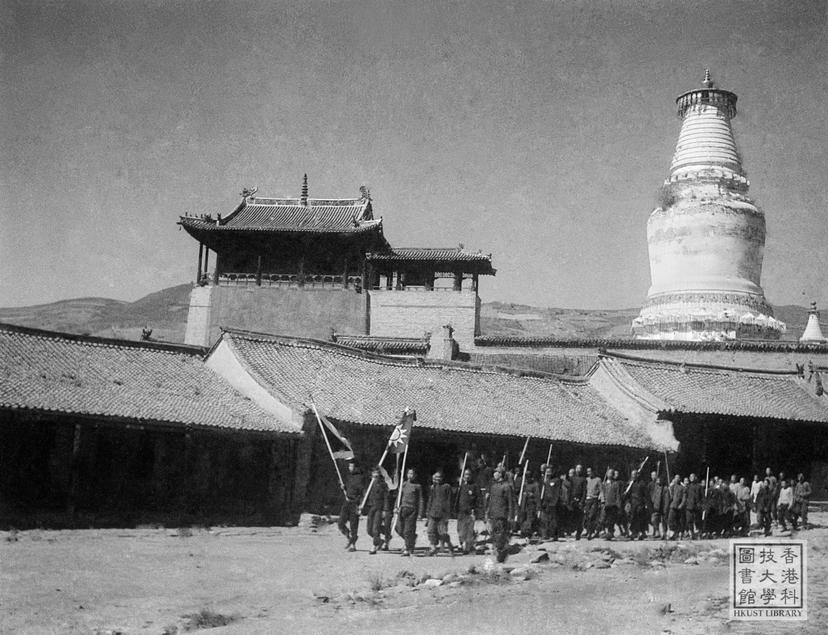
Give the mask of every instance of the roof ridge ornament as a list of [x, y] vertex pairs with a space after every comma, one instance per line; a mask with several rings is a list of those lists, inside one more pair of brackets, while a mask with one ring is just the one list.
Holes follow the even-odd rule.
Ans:
[[248, 187], [244, 187], [240, 195], [243, 199], [252, 198], [254, 194], [258, 191], [258, 186], [253, 186], [252, 188]]

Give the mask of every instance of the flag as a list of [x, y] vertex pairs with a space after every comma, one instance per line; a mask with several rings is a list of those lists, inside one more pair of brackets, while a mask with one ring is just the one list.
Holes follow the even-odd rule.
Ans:
[[354, 459], [354, 453], [351, 445], [347, 438], [324, 416], [317, 413], [320, 421], [327, 430], [327, 436], [333, 458], [338, 459]]
[[379, 465], [379, 470], [382, 477], [388, 487], [389, 490], [396, 490], [398, 486], [397, 484], [388, 473], [383, 466]]
[[416, 411], [405, 410], [399, 422], [395, 427], [388, 442], [388, 451], [395, 454], [403, 453], [407, 447], [409, 440], [413, 423], [416, 419]]

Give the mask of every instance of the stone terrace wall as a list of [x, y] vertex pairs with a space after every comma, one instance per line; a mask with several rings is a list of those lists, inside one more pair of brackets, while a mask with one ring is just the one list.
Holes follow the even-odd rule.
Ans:
[[229, 327], [275, 334], [329, 340], [332, 329], [344, 334], [367, 334], [367, 295], [351, 289], [307, 289], [293, 288], [212, 286], [193, 289], [185, 342], [189, 344], [208, 346], [215, 342], [220, 332], [219, 327]]
[[454, 328], [454, 338], [459, 344], [461, 351], [468, 352], [474, 348], [474, 337], [479, 327], [479, 317], [480, 299], [473, 290], [456, 291], [421, 291], [417, 290], [395, 291], [379, 290], [370, 292], [370, 334], [378, 336], [405, 337], [420, 337], [427, 331], [438, 335], [442, 326], [449, 324]]

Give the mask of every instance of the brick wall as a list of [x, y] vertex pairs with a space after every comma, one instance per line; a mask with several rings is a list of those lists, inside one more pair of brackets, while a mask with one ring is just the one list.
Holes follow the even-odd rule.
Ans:
[[442, 326], [449, 324], [454, 328], [454, 338], [459, 344], [461, 351], [470, 351], [474, 346], [474, 338], [478, 321], [480, 302], [476, 292], [469, 290], [459, 291], [430, 291], [420, 290], [398, 291], [377, 290], [370, 292], [370, 334], [380, 336], [405, 337], [421, 337], [426, 330], [434, 334], [440, 334]]
[[352, 289], [311, 289], [260, 287], [233, 287], [214, 286], [193, 288], [185, 342], [189, 344], [209, 346], [219, 337], [219, 327], [229, 327], [276, 334], [329, 340], [331, 329], [348, 334], [365, 334], [367, 330], [367, 297], [365, 293], [357, 293]]

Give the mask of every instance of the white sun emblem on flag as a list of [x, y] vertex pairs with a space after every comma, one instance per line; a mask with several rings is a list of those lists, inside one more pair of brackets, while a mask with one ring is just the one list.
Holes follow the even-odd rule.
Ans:
[[396, 426], [391, 436], [390, 443], [396, 447], [400, 445], [404, 445], [407, 437], [407, 433], [405, 429], [400, 426]]

